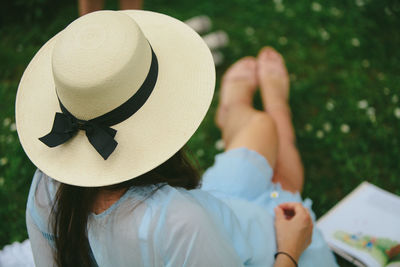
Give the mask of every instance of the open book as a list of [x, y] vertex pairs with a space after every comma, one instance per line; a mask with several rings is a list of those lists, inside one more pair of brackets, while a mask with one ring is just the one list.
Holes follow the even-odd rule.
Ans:
[[400, 196], [395, 195], [366, 182], [365, 181], [341, 201], [326, 214], [318, 220], [317, 226], [323, 234], [325, 239], [333, 251], [358, 266], [381, 267], [379, 266], [396, 267], [400, 267]]

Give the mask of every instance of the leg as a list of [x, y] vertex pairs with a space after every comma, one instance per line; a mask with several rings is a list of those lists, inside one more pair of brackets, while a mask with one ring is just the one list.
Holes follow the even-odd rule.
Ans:
[[216, 122], [221, 131], [227, 150], [243, 147], [253, 150], [264, 156], [273, 167], [275, 164], [277, 153], [277, 137], [275, 124], [271, 117], [265, 112], [255, 110], [252, 105], [252, 99], [257, 85], [256, 72], [256, 60], [251, 57], [247, 57], [234, 64], [225, 74], [222, 82], [219, 106], [217, 112]]
[[291, 111], [288, 103], [289, 91], [289, 80], [287, 71], [282, 56], [272, 48], [267, 47], [262, 49], [258, 57], [258, 69], [257, 73], [260, 84], [262, 98], [265, 110], [267, 111], [276, 123], [279, 141], [277, 163], [274, 172], [273, 182], [278, 182], [282, 185], [283, 189], [294, 192], [301, 192], [303, 187], [304, 179], [304, 170], [299, 153], [295, 145], [295, 135], [293, 126], [291, 120]]
[[79, 11], [79, 15], [82, 16], [86, 14], [91, 12], [100, 10], [103, 8], [104, 0], [79, 0], [78, 3]]
[[120, 6], [120, 9], [123, 10], [137, 9], [141, 9], [142, 7], [142, 0], [120, 0], [119, 2]]

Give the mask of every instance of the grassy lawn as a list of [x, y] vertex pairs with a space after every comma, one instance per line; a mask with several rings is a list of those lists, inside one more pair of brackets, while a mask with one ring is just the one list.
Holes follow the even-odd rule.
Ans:
[[[398, 1], [363, 0], [351, 1], [327, 1], [218, 0], [189, 1], [185, 0], [145, 0], [145, 9], [168, 14], [182, 20], [201, 14], [207, 14], [213, 21], [213, 30], [225, 30], [230, 38], [230, 45], [223, 50], [225, 62], [217, 68], [218, 80], [229, 65], [243, 56], [256, 54], [263, 45], [271, 45], [284, 55], [291, 76], [291, 103], [298, 144], [306, 170], [306, 181], [303, 196], [312, 198], [314, 210], [319, 217], [364, 180], [371, 182], [389, 191], [400, 195], [399, 135], [400, 129], [400, 17], [400, 5]], [[18, 4], [12, 5], [0, 27], [0, 97], [1, 101], [0, 126], [0, 246], [27, 238], [25, 223], [25, 208], [27, 195], [34, 168], [22, 150], [15, 130], [14, 105], [17, 86], [24, 69], [41, 45], [77, 17], [75, 2], [65, 1], [49, 4], [42, 0], [30, 0], [28, 7], [21, 8], [20, 16], [16, 17]], [[198, 159], [203, 170], [211, 165], [215, 154], [220, 152], [214, 144], [220, 139], [220, 134], [213, 121], [218, 97], [216, 93], [213, 104], [204, 122], [188, 144]], [[116, 3], [107, 3], [109, 9], [116, 9]], [[254, 101], [261, 108], [259, 96]]]

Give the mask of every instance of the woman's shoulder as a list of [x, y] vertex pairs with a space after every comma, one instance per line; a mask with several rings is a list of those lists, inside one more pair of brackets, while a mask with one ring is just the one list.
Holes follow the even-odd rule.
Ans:
[[179, 214], [183, 216], [188, 217], [187, 215], [195, 212], [199, 212], [204, 209], [199, 201], [199, 197], [203, 199], [207, 198], [208, 194], [199, 194], [195, 191], [199, 190], [188, 190], [184, 188], [180, 187], [175, 187], [171, 186], [166, 183], [161, 183], [159, 184], [146, 186], [137, 188], [133, 187], [128, 190], [129, 197], [133, 199], [142, 198], [149, 208], [155, 211], [157, 210], [164, 213], [169, 215], [173, 213], [176, 217]]
[[30, 199], [35, 200], [42, 206], [48, 205], [52, 205], [52, 203], [55, 197], [58, 187], [60, 183], [47, 175], [39, 169], [37, 169], [34, 174], [31, 184], [28, 200], [29, 201]]

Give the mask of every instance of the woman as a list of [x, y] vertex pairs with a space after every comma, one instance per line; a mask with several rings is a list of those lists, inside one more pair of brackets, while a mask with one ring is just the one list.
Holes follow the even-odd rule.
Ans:
[[[165, 15], [143, 11], [99, 11], [79, 18], [44, 45], [27, 67], [18, 90], [16, 108], [18, 131], [22, 146], [38, 169], [33, 178], [27, 205], [27, 224], [36, 266], [193, 266], [337, 266], [334, 258], [320, 234], [313, 226], [314, 216], [310, 209], [310, 200], [302, 202], [300, 194], [303, 184], [303, 170], [299, 155], [294, 145], [294, 135], [288, 103], [289, 85], [288, 75], [281, 56], [271, 48], [263, 49], [257, 59], [249, 57], [241, 60], [229, 69], [223, 79], [219, 106], [216, 119], [226, 145], [226, 151], [216, 157], [216, 163], [203, 175], [201, 187], [198, 174], [181, 149], [202, 121], [212, 99], [215, 75], [211, 54], [199, 36], [183, 23]], [[257, 86], [261, 88], [265, 111], [256, 111], [252, 106], [252, 98]]]

